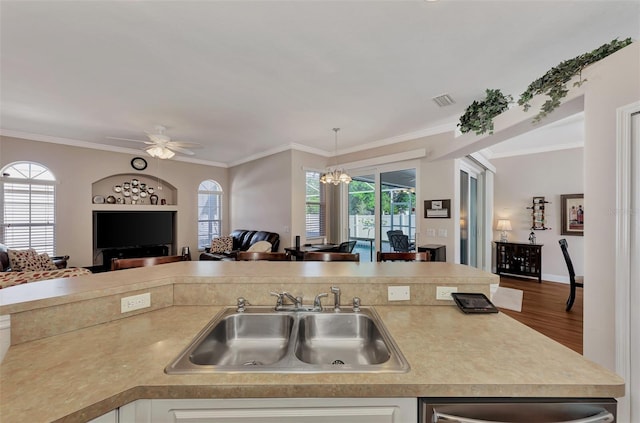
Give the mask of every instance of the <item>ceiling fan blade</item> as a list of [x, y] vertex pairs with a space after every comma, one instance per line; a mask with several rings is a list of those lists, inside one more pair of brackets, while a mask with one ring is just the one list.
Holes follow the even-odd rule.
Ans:
[[172, 147], [167, 147], [171, 150], [174, 150], [183, 154], [188, 155], [194, 155], [195, 153], [187, 149], [180, 147], [174, 146], [170, 146]]
[[197, 143], [189, 142], [175, 141], [171, 141], [166, 144], [170, 148], [178, 147], [189, 148], [202, 148], [202, 145]]
[[137, 142], [148, 144], [152, 144], [148, 141], [140, 140], [124, 138], [114, 137], [109, 137], [108, 135], [107, 139], [120, 140], [128, 141]]

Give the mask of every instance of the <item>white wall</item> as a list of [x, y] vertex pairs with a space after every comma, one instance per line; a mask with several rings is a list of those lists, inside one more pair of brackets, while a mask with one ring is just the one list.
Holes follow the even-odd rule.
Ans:
[[[531, 207], [532, 196], [544, 196], [550, 203], [545, 205], [546, 226], [552, 229], [543, 231], [534, 231], [538, 244], [544, 244], [542, 251], [542, 267], [543, 279], [568, 283], [568, 272], [558, 242], [562, 238], [566, 238], [573, 264], [578, 275], [584, 275], [584, 239], [580, 236], [561, 235], [561, 195], [584, 193], [583, 148], [565, 150], [495, 159], [490, 161], [496, 167], [494, 199], [494, 211], [493, 228], [495, 228], [498, 219], [510, 219], [513, 230], [508, 235], [509, 240], [515, 242], [527, 242], [532, 224], [531, 213], [526, 207]], [[494, 240], [500, 239], [500, 231], [494, 230]], [[564, 141], [558, 139], [558, 144]]]
[[231, 222], [231, 230], [239, 229], [260, 230], [278, 233], [281, 239], [279, 249], [281, 251], [288, 246], [291, 230], [291, 213], [292, 193], [291, 186], [292, 182], [291, 169], [292, 164], [291, 151], [286, 151], [233, 167], [229, 173], [231, 203], [230, 208]]
[[[431, 162], [427, 158], [420, 160], [420, 184], [419, 184], [421, 204], [417, 204], [416, 211], [417, 217], [420, 221], [420, 231], [418, 235], [418, 245], [433, 244], [441, 244], [446, 246], [447, 262], [454, 262], [459, 255], [455, 240], [455, 232], [460, 228], [456, 223], [456, 214], [459, 219], [459, 205], [457, 183], [459, 173], [455, 164], [454, 160], [446, 160]], [[424, 218], [424, 201], [431, 200], [447, 200], [451, 200], [451, 218]], [[440, 235], [440, 231], [446, 231], [446, 236]], [[431, 236], [429, 230], [433, 231]]]
[[585, 230], [584, 344], [584, 355], [609, 369], [615, 370], [615, 299], [616, 193], [616, 109], [640, 100], [640, 44], [636, 42], [593, 65], [582, 74], [588, 81], [582, 86], [586, 89], [584, 105], [585, 115], [585, 143], [584, 154], [585, 176], [585, 207], [589, 212], [589, 223]]
[[[224, 191], [223, 219], [228, 216], [228, 196], [227, 169], [170, 160], [164, 160], [157, 163], [155, 159], [147, 158], [148, 168], [141, 172], [135, 171], [130, 164], [133, 155], [14, 138], [0, 137], [1, 149], [0, 168], [17, 161], [31, 161], [40, 163], [51, 170], [57, 179], [56, 194], [57, 205], [56, 254], [70, 254], [69, 266], [88, 266], [93, 264], [92, 249], [92, 211], [95, 206], [92, 202], [92, 183], [111, 175], [127, 173], [138, 173], [160, 178], [172, 184], [178, 191], [176, 247], [178, 251], [183, 246], [189, 246], [194, 257], [197, 250], [197, 192], [199, 183], [206, 179], [213, 179], [220, 183]], [[223, 232], [228, 231], [228, 221], [223, 222]]]

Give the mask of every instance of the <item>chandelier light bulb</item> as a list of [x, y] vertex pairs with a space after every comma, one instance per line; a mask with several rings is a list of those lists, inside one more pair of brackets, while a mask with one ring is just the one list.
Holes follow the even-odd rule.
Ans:
[[338, 150], [337, 145], [338, 141], [337, 138], [337, 134], [340, 128], [332, 128], [335, 133], [335, 153], [334, 155], [336, 163], [336, 167], [332, 169], [333, 168], [328, 168], [325, 172], [320, 178], [320, 182], [324, 184], [333, 184], [337, 186], [341, 183], [348, 184], [353, 180], [343, 169], [338, 169], [337, 164], [337, 152]]

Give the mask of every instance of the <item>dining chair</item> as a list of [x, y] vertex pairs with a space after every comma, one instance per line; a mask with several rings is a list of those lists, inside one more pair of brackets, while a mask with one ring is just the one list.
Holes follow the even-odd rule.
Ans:
[[304, 261], [321, 261], [325, 262], [336, 261], [344, 261], [359, 262], [359, 254], [357, 253], [326, 252], [308, 252], [304, 254]]
[[559, 242], [568, 270], [570, 281], [570, 293], [566, 303], [566, 311], [570, 311], [574, 303], [576, 294], [576, 287], [583, 287], [583, 276], [576, 276], [570, 255], [569, 256], [568, 245], [566, 239], [560, 239]]
[[111, 270], [118, 270], [141, 267], [145, 267], [181, 261], [185, 261], [186, 257], [182, 255], [178, 255], [174, 256], [160, 256], [152, 257], [130, 258], [112, 258], [111, 263]]
[[426, 252], [383, 252], [377, 251], [377, 262], [394, 261], [410, 261], [423, 262], [430, 261], [430, 253]]
[[339, 246], [337, 250], [338, 252], [347, 253], [352, 253], [353, 250], [356, 244], [355, 240], [351, 241], [342, 242]]
[[388, 230], [387, 233], [387, 237], [390, 243], [391, 243], [391, 237], [395, 235], [403, 235], [403, 231], [401, 230]]
[[410, 246], [409, 239], [408, 235], [400, 234], [392, 234], [389, 240], [392, 248], [396, 252], [410, 252]]
[[290, 255], [285, 253], [279, 252], [266, 252], [246, 251], [242, 251], [237, 253], [236, 257], [236, 261], [290, 261], [291, 257]]

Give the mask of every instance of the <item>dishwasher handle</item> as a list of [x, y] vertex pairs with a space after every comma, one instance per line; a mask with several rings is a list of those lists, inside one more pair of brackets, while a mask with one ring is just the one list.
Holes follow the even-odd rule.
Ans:
[[[475, 419], [447, 414], [439, 412], [434, 407], [432, 422], [434, 423], [450, 421], [461, 423], [507, 423], [505, 422], [501, 422]], [[555, 422], [558, 423], [609, 423], [614, 422], [615, 418], [608, 410], [602, 410], [601, 412], [595, 415], [583, 418], [561, 422]]]

